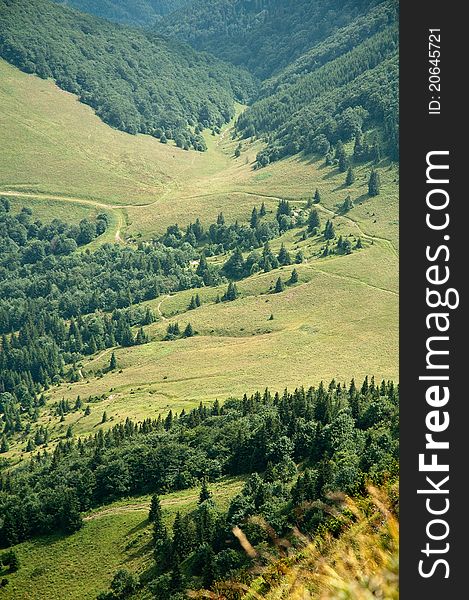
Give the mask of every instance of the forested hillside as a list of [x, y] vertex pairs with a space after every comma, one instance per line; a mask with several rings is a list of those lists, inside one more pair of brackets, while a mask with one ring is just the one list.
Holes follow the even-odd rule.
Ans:
[[396, 530], [399, 439], [398, 328], [398, 2], [391, 0], [0, 0], [0, 133], [4, 150], [0, 168], [0, 594], [8, 600], [181, 600], [195, 598], [280, 600], [299, 596], [332, 600], [370, 596], [398, 600], [398, 543]]
[[197, 49], [206, 50], [223, 59], [248, 68], [259, 77], [263, 79], [288, 65], [313, 46], [323, 40], [339, 28], [344, 26], [376, 4], [378, 0], [195, 0], [186, 7], [167, 16], [158, 27], [161, 31], [187, 41]]
[[[337, 144], [355, 140], [354, 158], [357, 162], [381, 157], [384, 153], [397, 160], [398, 152], [398, 45], [397, 28], [392, 27], [371, 37], [342, 56], [292, 82], [281, 85], [275, 93], [257, 102], [238, 119], [237, 128], [242, 137], [261, 136], [267, 143], [267, 148], [258, 155], [258, 164], [262, 166], [285, 156], [303, 152], [320, 154], [338, 158]], [[376, 130], [372, 137], [363, 137], [371, 129]], [[375, 146], [371, 153], [370, 146]]]
[[[240, 117], [236, 129], [243, 138], [258, 136], [267, 143], [267, 148], [258, 155], [258, 167], [283, 157], [301, 152], [325, 155], [339, 142], [345, 143], [358, 137], [356, 160], [367, 160], [383, 153], [396, 160], [398, 152], [398, 4], [393, 0], [378, 3], [294, 2], [227, 2], [211, 0], [213, 2], [196, 2], [168, 17], [162, 26], [164, 31], [187, 39], [197, 48], [205, 48], [229, 61], [245, 66], [264, 80], [259, 97]], [[373, 137], [363, 139], [362, 134], [374, 129]]]
[[[256, 578], [254, 547], [274, 552], [279, 538], [289, 539], [294, 545], [299, 528], [303, 535], [340, 535], [356, 521], [351, 511], [340, 511], [340, 492], [365, 496], [367, 483], [386, 484], [396, 479], [398, 454], [398, 388], [391, 382], [376, 383], [368, 378], [358, 388], [353, 380], [348, 387], [335, 383], [273, 395], [269, 390], [209, 407], [201, 405], [188, 413], [136, 423], [129, 419], [104, 433], [101, 426], [95, 435], [74, 442], [72, 432], [51, 451], [37, 452], [29, 463], [0, 482], [0, 546], [11, 546], [34, 535], [60, 531], [66, 534], [74, 533], [83, 526], [81, 511], [131, 494], [154, 493], [148, 518], [153, 526], [153, 564], [138, 578], [126, 571], [116, 573], [109, 592], [99, 595], [100, 600], [116, 600], [129, 597], [140, 588], [153, 594], [144, 598], [182, 599], [186, 588], [216, 588], [228, 578], [237, 583], [249, 583]], [[158, 495], [193, 486], [202, 483], [197, 509], [187, 514], [177, 513], [169, 531], [164, 519]], [[240, 493], [232, 499], [227, 511], [221, 511], [209, 490], [208, 481], [216, 481], [223, 474], [250, 475]], [[276, 580], [266, 574], [261, 589], [266, 593]], [[118, 582], [128, 585], [128, 594], [118, 595]], [[82, 410], [78, 401], [75, 410]]]
[[142, 25], [147, 26], [154, 22], [158, 17], [169, 13], [187, 4], [191, 0], [81, 0], [52, 0], [57, 3], [75, 8], [80, 11], [85, 12], [114, 21], [118, 22]]
[[199, 127], [217, 127], [228, 121], [234, 115], [234, 98], [245, 99], [253, 92], [252, 78], [245, 72], [225, 64], [210, 56], [199, 54], [187, 46], [97, 19], [54, 4], [46, 0], [0, 0], [0, 56], [27, 72], [36, 74], [43, 78], [53, 77], [61, 88], [78, 95], [81, 101], [91, 106], [107, 124], [130, 133], [148, 133], [164, 140], [175, 139], [179, 146], [204, 150], [205, 144], [199, 133]]

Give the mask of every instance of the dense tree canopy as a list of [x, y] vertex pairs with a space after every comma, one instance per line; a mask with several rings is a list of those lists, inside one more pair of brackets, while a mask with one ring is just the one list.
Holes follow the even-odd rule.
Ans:
[[[365, 18], [352, 23], [326, 40], [283, 73], [262, 85], [261, 98], [240, 116], [236, 127], [242, 137], [261, 136], [267, 143], [267, 148], [260, 153], [257, 160], [260, 166], [288, 155], [300, 152], [326, 154], [332, 145], [353, 140], [355, 136], [376, 127], [380, 133], [386, 153], [395, 159], [398, 153], [398, 40], [397, 14], [394, 3], [390, 2], [379, 6], [373, 11], [375, 24], [371, 29]], [[346, 172], [348, 165], [344, 157], [337, 156], [340, 169]]]
[[81, 0], [52, 0], [56, 3], [71, 6], [80, 11], [89, 13], [112, 21], [148, 26], [160, 17], [186, 5], [191, 0]]
[[219, 126], [228, 121], [234, 114], [234, 98], [245, 99], [253, 92], [253, 80], [247, 72], [224, 63], [209, 55], [199, 53], [181, 43], [101, 20], [52, 3], [47, 0], [0, 0], [0, 56], [28, 73], [34, 73], [43, 78], [52, 77], [62, 89], [77, 94], [82, 102], [89, 104], [104, 121], [115, 128], [134, 134], [141, 133], [178, 140], [181, 147], [203, 150], [206, 146], [198, 132], [200, 127]]
[[224, 60], [247, 67], [260, 78], [265, 78], [285, 67], [313, 46], [323, 40], [336, 30], [364, 13], [377, 2], [373, 0], [195, 0], [188, 5], [164, 18], [157, 26], [159, 30], [188, 42], [196, 48], [210, 52]]
[[[160, 494], [193, 486], [198, 481], [215, 480], [224, 474], [255, 474], [248, 481], [242, 493], [233, 500], [224, 521], [229, 530], [235, 525], [249, 527], [247, 519], [255, 514], [262, 515], [279, 535], [296, 521], [295, 512], [286, 509], [291, 499], [297, 505], [304, 501], [325, 500], [329, 492], [340, 490], [351, 494], [363, 490], [367, 477], [378, 481], [396, 474], [398, 461], [398, 390], [392, 382], [382, 382], [379, 386], [367, 378], [359, 390], [352, 381], [349, 387], [332, 382], [328, 387], [297, 389], [292, 393], [272, 394], [268, 391], [227, 401], [222, 407], [217, 403], [212, 407], [202, 405], [185, 415], [170, 414], [165, 419], [147, 420], [138, 424], [129, 420], [85, 439], [60, 441], [53, 451], [41, 447], [28, 464], [20, 467], [2, 479], [0, 495], [0, 544], [8, 546], [37, 534], [58, 530], [72, 532], [81, 526], [80, 511], [128, 495], [142, 493]], [[216, 537], [216, 519], [212, 520], [210, 494], [201, 494], [196, 517], [194, 542], [187, 537], [187, 521], [181, 518], [173, 539], [183, 559], [202, 543], [212, 544], [215, 554], [224, 549], [225, 529]], [[313, 510], [309, 529], [319, 524], [322, 517]], [[303, 464], [303, 473], [296, 482], [296, 466]]]

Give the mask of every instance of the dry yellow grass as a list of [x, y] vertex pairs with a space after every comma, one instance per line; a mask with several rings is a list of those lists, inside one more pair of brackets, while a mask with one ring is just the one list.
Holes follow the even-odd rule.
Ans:
[[345, 506], [351, 516], [345, 530], [337, 539], [329, 535], [318, 536], [310, 542], [297, 533], [302, 548], [291, 550], [286, 540], [276, 540], [278, 558], [262, 550], [260, 555], [249, 543], [242, 533], [237, 531], [238, 537], [246, 552], [253, 558], [260, 557], [259, 566], [254, 568], [255, 578], [251, 585], [228, 581], [217, 584], [213, 592], [204, 590], [190, 593], [191, 598], [217, 600], [374, 600], [378, 598], [385, 600], [399, 600], [399, 523], [387, 492], [371, 487], [367, 498], [356, 501], [346, 497]]

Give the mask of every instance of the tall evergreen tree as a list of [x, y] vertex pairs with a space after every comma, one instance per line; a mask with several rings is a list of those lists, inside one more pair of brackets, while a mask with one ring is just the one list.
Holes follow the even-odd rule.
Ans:
[[208, 483], [206, 478], [204, 478], [203, 477], [201, 490], [199, 496], [199, 502], [198, 500], [199, 505], [208, 500], [212, 497], [212, 493], [210, 491], [208, 487]]
[[115, 352], [112, 352], [109, 365], [109, 370], [111, 371], [116, 369], [117, 367], [117, 361], [116, 357]]
[[276, 294], [284, 291], [284, 288], [285, 290], [284, 284], [280, 277], [279, 277], [276, 282], [274, 290]]
[[317, 231], [320, 226], [320, 218], [317, 210], [316, 209], [312, 209], [309, 213], [308, 218], [308, 232], [314, 235]]
[[370, 174], [368, 185], [368, 192], [371, 197], [379, 195], [381, 182], [380, 181], [380, 176], [378, 172], [374, 169], [373, 168]]
[[254, 207], [251, 214], [250, 223], [250, 227], [254, 229], [256, 228], [259, 222], [259, 217], [258, 212], [256, 207]]
[[349, 166], [345, 182], [346, 185], [349, 186], [353, 184], [355, 180], [355, 175], [352, 166]]

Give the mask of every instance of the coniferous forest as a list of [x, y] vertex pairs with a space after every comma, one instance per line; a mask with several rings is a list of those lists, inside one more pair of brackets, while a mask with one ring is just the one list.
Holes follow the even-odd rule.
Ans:
[[0, 101], [4, 104], [0, 132], [4, 158], [0, 167], [0, 594], [9, 599], [180, 600], [191, 597], [230, 600], [305, 598], [398, 598], [399, 385], [397, 372], [398, 144], [398, 3], [387, 0], [0, 0]]

